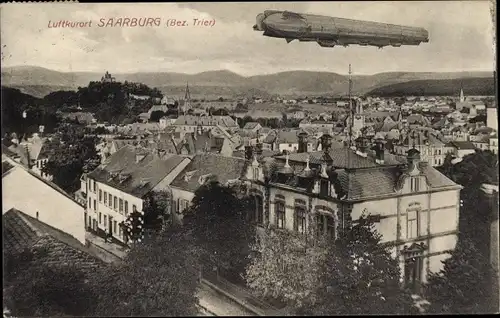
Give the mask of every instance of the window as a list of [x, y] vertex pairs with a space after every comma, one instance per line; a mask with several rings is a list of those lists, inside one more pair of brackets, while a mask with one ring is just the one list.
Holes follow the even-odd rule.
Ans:
[[104, 192], [104, 204], [107, 205], [107, 200], [108, 202], [107, 197], [108, 197], [107, 192]]
[[124, 202], [125, 214], [126, 216], [128, 213], [128, 201], [125, 200]]
[[88, 179], [88, 187], [89, 191], [92, 191], [92, 184], [90, 179]]
[[285, 228], [285, 217], [286, 213], [285, 208], [285, 202], [283, 201], [278, 201], [275, 203], [276, 215], [276, 224], [278, 228], [283, 229]]
[[119, 201], [119, 212], [122, 213], [123, 213], [123, 199], [120, 198]]
[[102, 222], [102, 215], [100, 211], [99, 213], [99, 224], [103, 223]]
[[253, 168], [253, 179], [258, 180], [259, 178], [259, 168]]
[[186, 209], [187, 209], [189, 205], [189, 201], [187, 200], [181, 199], [179, 205], [180, 205], [179, 208], [179, 213], [181, 213]]
[[137, 211], [137, 209], [136, 205], [132, 205], [132, 210], [133, 212]]
[[407, 213], [407, 238], [409, 239], [413, 238], [417, 238], [419, 234], [418, 231], [418, 221], [419, 211], [417, 210], [408, 210]]
[[102, 202], [102, 190], [99, 189], [98, 196], [99, 202]]
[[94, 210], [97, 210], [96, 205], [96, 201], [94, 198], [93, 203]]
[[417, 292], [420, 286], [422, 275], [423, 262], [422, 257], [407, 257], [405, 260], [404, 272], [405, 282], [414, 292]]
[[419, 190], [419, 184], [420, 186], [419, 182], [419, 180], [420, 182], [419, 177], [411, 177], [410, 184], [411, 182], [411, 191], [414, 192], [418, 192]]
[[113, 198], [112, 194], [110, 194], [108, 195], [109, 199], [109, 207], [113, 208], [112, 207], [112, 196]]
[[305, 207], [301, 206], [296, 206], [295, 209], [295, 216], [294, 229], [299, 233], [304, 234], [306, 230], [306, 212]]
[[324, 196], [328, 196], [330, 195], [329, 191], [330, 193], [329, 181], [327, 180], [321, 179], [320, 182], [320, 194]]
[[317, 235], [324, 235], [330, 238], [335, 238], [335, 222], [333, 216], [328, 214], [321, 213], [317, 213], [316, 216]]
[[118, 207], [117, 201], [118, 202], [117, 198], [118, 199], [116, 196], [112, 199], [114, 199], [113, 202], [113, 208], [116, 212]]
[[107, 215], [104, 215], [104, 225], [106, 228], [107, 224]]
[[117, 231], [117, 221], [113, 221], [113, 233], [115, 233], [116, 235]]
[[93, 191], [95, 194], [96, 190], [96, 183], [94, 179], [93, 181]]
[[88, 201], [88, 208], [91, 209], [92, 207], [91, 202], [92, 204], [92, 200], [89, 196]]

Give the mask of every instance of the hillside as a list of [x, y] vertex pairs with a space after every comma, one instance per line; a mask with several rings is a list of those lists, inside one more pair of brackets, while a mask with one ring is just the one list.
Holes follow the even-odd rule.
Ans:
[[495, 87], [494, 78], [479, 78], [451, 79], [429, 80], [420, 80], [394, 84], [377, 88], [367, 93], [366, 95], [373, 96], [382, 96], [386, 97], [399, 96], [409, 96], [414, 95], [418, 96], [449, 95], [456, 95], [462, 87], [467, 95], [476, 95], [480, 96], [489, 95], [495, 95]]
[[[246, 77], [226, 70], [211, 71], [195, 74], [187, 74], [168, 72], [142, 72], [125, 74], [115, 73], [111, 70], [112, 75], [119, 81], [125, 81], [142, 83], [152, 87], [157, 87], [167, 94], [183, 95], [186, 83], [190, 86], [193, 94], [224, 96], [248, 95], [252, 92], [258, 95], [274, 94], [289, 95], [334, 95], [345, 94], [348, 89], [348, 76], [330, 72], [300, 71], [292, 71]], [[2, 85], [18, 88], [35, 96], [39, 96], [48, 92], [58, 90], [62, 87], [66, 90], [88, 85], [90, 81], [100, 80], [105, 70], [101, 73], [83, 72], [59, 72], [39, 67], [27, 66], [9, 67], [2, 69], [1, 75]], [[461, 78], [493, 78], [493, 72], [464, 72], [442, 73], [408, 72], [390, 72], [371, 75], [353, 75], [353, 92], [357, 94], [364, 94], [380, 87], [412, 81], [425, 80], [445, 80]]]

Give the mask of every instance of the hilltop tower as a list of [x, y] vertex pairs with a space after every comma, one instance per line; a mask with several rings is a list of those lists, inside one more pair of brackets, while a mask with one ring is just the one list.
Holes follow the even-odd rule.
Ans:
[[459, 101], [461, 102], [465, 102], [465, 97], [463, 91], [463, 90], [461, 87]]

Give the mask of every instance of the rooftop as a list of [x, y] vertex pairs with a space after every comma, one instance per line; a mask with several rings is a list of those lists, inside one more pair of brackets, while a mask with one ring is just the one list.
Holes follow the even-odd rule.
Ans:
[[200, 177], [212, 175], [217, 177], [218, 181], [223, 184], [229, 181], [238, 179], [244, 175], [247, 163], [246, 159], [233, 157], [228, 157], [216, 154], [206, 153], [195, 155], [190, 163], [186, 167], [174, 180], [170, 185], [178, 188], [192, 192], [194, 192], [203, 183], [200, 183]]
[[75, 264], [86, 269], [92, 270], [105, 264], [87, 248], [76, 239], [70, 235], [54, 228], [22, 212], [15, 209], [11, 209], [2, 215], [3, 223], [3, 244], [4, 251], [11, 252], [18, 252], [27, 248], [29, 249], [42, 247], [47, 253], [43, 259], [43, 262], [53, 265], [60, 265]]
[[164, 158], [160, 158], [143, 149], [138, 149], [131, 146], [125, 146], [120, 149], [109, 158], [107, 162], [88, 174], [87, 177], [137, 197], [142, 197], [149, 192], [162, 180], [168, 175], [186, 158], [176, 155], [165, 155]]

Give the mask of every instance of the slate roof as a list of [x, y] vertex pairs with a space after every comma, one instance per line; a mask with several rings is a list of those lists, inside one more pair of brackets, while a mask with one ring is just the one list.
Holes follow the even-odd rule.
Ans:
[[[328, 154], [330, 159], [329, 162], [337, 169], [355, 169], [375, 167], [381, 166], [375, 162], [372, 155], [365, 157], [359, 155], [354, 151], [348, 148], [342, 146], [342, 147], [330, 149]], [[315, 151], [317, 152], [301, 153], [293, 153], [289, 155], [289, 161], [304, 163], [309, 159], [311, 164], [321, 164], [324, 153], [323, 151]], [[401, 159], [398, 160], [396, 156], [386, 153], [385, 152], [384, 165], [394, 165], [401, 164]], [[278, 156], [276, 159], [285, 160], [287, 156]]]
[[247, 122], [243, 128], [244, 129], [250, 129], [248, 130], [256, 128], [259, 123], [257, 122]]
[[472, 150], [476, 149], [472, 142], [468, 141], [452, 141], [447, 144], [447, 146], [449, 146], [454, 147], [460, 150]]
[[228, 157], [216, 154], [206, 153], [202, 154], [197, 154], [181, 173], [175, 178], [171, 184], [171, 186], [187, 191], [194, 192], [201, 185], [199, 182], [200, 177], [211, 174], [217, 177], [218, 181], [223, 184], [230, 180], [235, 180], [240, 178], [246, 173], [247, 162], [244, 158]]
[[217, 137], [213, 136], [210, 132], [203, 132], [202, 134], [194, 133], [187, 133], [184, 138], [177, 146], [177, 147], [180, 152], [183, 147], [187, 149], [189, 154], [195, 154], [199, 152], [209, 152], [220, 153], [223, 143], [223, 141], [216, 142], [217, 140], [221, 140], [225, 138]]
[[105, 264], [86, 247], [73, 237], [15, 209], [11, 209], [2, 215], [3, 231], [3, 250], [9, 252], [19, 252], [25, 249], [43, 248], [46, 253], [43, 258], [37, 260], [52, 265], [76, 265], [84, 269], [92, 270]]
[[[337, 182], [340, 187], [337, 191], [346, 194], [345, 199], [350, 200], [360, 200], [374, 197], [394, 194], [397, 183], [405, 168], [402, 164], [402, 158], [392, 158], [394, 161], [398, 160], [399, 165], [374, 165], [369, 167], [368, 164], [359, 164], [359, 168], [355, 169], [344, 169], [335, 167], [335, 171], [337, 175]], [[424, 162], [419, 162], [419, 168], [427, 178], [433, 189], [437, 189], [445, 187], [456, 186], [456, 184], [431, 166]], [[289, 163], [295, 174], [287, 180], [285, 184], [289, 186], [298, 187], [298, 177], [304, 172], [305, 162], [294, 162], [289, 159]], [[274, 159], [270, 158], [264, 164], [269, 174], [268, 175], [271, 179], [278, 180], [272, 175], [273, 171], [279, 171], [284, 165], [284, 161], [278, 158]], [[320, 166], [317, 161], [313, 162], [311, 157], [310, 167], [313, 171], [312, 176], [317, 175], [320, 170]], [[353, 162], [362, 163], [355, 159]]]
[[223, 127], [236, 127], [238, 126], [232, 118], [228, 116], [202, 116], [182, 115], [184, 116], [179, 116], [173, 125], [187, 125], [194, 126], [198, 125], [207, 126], [212, 126], [219, 125]]
[[[176, 155], [166, 155], [162, 158], [157, 157], [149, 152], [129, 146], [125, 146], [112, 155], [104, 165], [102, 165], [87, 175], [87, 178], [90, 178], [137, 197], [142, 197], [149, 192], [175, 168], [186, 158]], [[145, 157], [136, 163], [136, 154], [141, 154]]]

